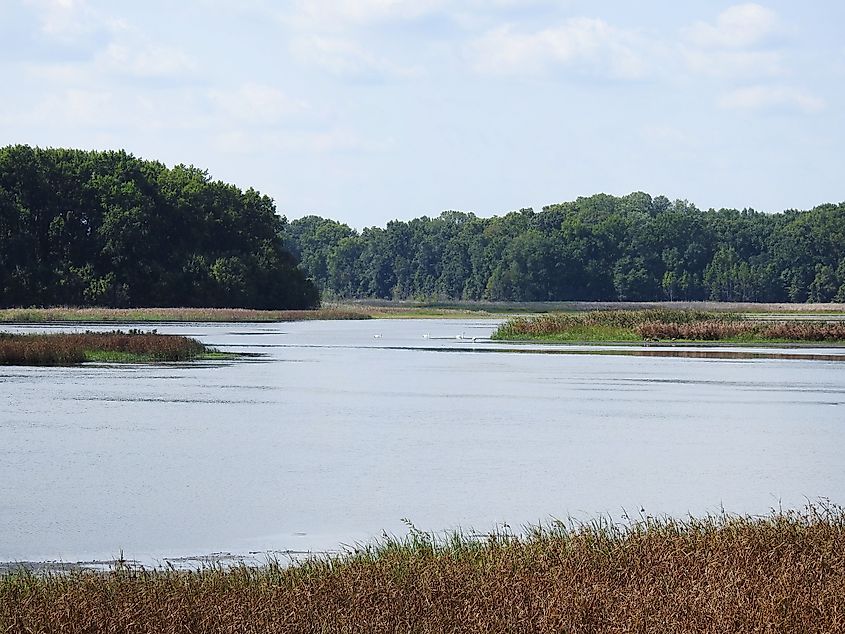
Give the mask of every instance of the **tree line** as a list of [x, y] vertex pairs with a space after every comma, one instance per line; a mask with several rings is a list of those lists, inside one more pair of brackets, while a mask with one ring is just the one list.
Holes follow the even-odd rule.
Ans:
[[808, 211], [790, 210], [769, 215], [749, 209], [700, 210], [688, 202], [639, 192], [620, 197], [601, 194], [544, 207], [540, 213], [528, 208], [488, 219], [469, 213], [447, 211], [434, 218], [424, 217], [356, 231], [343, 223], [311, 215], [291, 222], [287, 229], [288, 247], [326, 297], [349, 298], [503, 300], [530, 301], [553, 300], [698, 300], [790, 302], [845, 301], [845, 204], [825, 204]]
[[529, 208], [490, 218], [454, 211], [357, 231], [338, 221], [310, 216], [287, 223], [268, 196], [211, 179], [206, 171], [181, 165], [172, 168], [119, 151], [102, 152], [17, 146], [0, 147], [0, 302], [1, 306], [67, 305], [90, 306], [193, 306], [267, 308], [301, 308], [317, 306], [320, 292], [327, 298], [510, 300], [602, 300], [845, 301], [845, 203], [767, 214], [748, 209], [700, 210], [688, 202], [638, 192], [622, 197], [600, 194], [534, 210]]
[[319, 304], [319, 292], [298, 267], [295, 259], [285, 247], [286, 220], [278, 215], [271, 199], [250, 188], [246, 191], [213, 179], [203, 170], [182, 165], [170, 168], [158, 162], [141, 160], [123, 151], [104, 152], [40, 148], [18, 145], [0, 148], [0, 306], [68, 305], [121, 307], [160, 306], [244, 307], [249, 308], [307, 308]]

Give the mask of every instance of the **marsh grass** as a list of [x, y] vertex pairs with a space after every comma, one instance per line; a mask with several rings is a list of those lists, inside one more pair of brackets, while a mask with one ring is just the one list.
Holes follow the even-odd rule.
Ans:
[[89, 361], [133, 362], [146, 361], [185, 361], [200, 357], [212, 352], [197, 340], [181, 336], [156, 334], [133, 330], [98, 333], [0, 334], [0, 365], [71, 365]]
[[616, 310], [547, 314], [529, 317], [516, 317], [505, 322], [493, 335], [494, 339], [570, 341], [696, 341], [753, 342], [845, 342], [845, 321], [826, 321], [762, 320], [735, 313], [718, 313], [709, 311], [648, 309], [644, 310]]
[[479, 538], [456, 534], [441, 537], [412, 529], [406, 538], [386, 537], [377, 543], [339, 556], [316, 558], [288, 567], [272, 561], [267, 567], [209, 568], [197, 571], [149, 571], [120, 567], [109, 573], [81, 572], [40, 575], [23, 571], [0, 577], [0, 632], [161, 632], [392, 632], [845, 632], [845, 519], [840, 509], [823, 506], [797, 511], [774, 512], [764, 517], [719, 515], [687, 520], [645, 518], [619, 525], [604, 519], [587, 524], [557, 523], [518, 535], [502, 532]]
[[845, 322], [790, 322], [762, 323], [749, 320], [734, 322], [724, 322], [716, 320], [710, 320], [694, 323], [675, 323], [647, 322], [636, 327], [635, 331], [643, 339], [647, 340], [738, 341], [831, 342], [845, 341]]
[[0, 309], [0, 322], [11, 323], [78, 322], [269, 322], [315, 320], [335, 320], [368, 319], [370, 315], [360, 310], [341, 308], [324, 308], [313, 310], [268, 310], [205, 308], [138, 308], [124, 309], [57, 307], [55, 308], [18, 308]]

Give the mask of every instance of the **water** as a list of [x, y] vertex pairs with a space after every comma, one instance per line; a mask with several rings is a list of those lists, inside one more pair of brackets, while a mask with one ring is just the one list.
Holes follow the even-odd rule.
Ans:
[[487, 530], [506, 522], [512, 527], [557, 518], [648, 513], [680, 515], [720, 511], [764, 513], [774, 506], [799, 507], [821, 496], [841, 503], [845, 474], [845, 364], [842, 350], [778, 350], [806, 358], [719, 358], [726, 350], [712, 347], [715, 359], [572, 354], [513, 354], [506, 350], [559, 350], [549, 346], [507, 346], [485, 342], [497, 322], [470, 320], [392, 320], [388, 321], [158, 326], [159, 331], [186, 334], [226, 350], [266, 355], [240, 362], [58, 368], [0, 367], [0, 561], [90, 561], [123, 555], [147, 562], [220, 553], [261, 557], [269, 551], [331, 550], [388, 533], [405, 534], [404, 517], [423, 529]]

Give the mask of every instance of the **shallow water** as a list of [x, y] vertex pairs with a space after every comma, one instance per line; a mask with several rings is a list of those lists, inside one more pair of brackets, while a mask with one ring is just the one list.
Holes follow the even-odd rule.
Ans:
[[[556, 518], [649, 513], [766, 512], [774, 506], [798, 507], [821, 496], [841, 503], [845, 482], [845, 362], [845, 349], [779, 348], [782, 358], [696, 358], [624, 355], [630, 348], [602, 348], [611, 355], [581, 354], [594, 348], [495, 344], [485, 341], [497, 322], [472, 320], [391, 320], [387, 321], [262, 324], [190, 324], [157, 326], [159, 331], [186, 334], [229, 351], [261, 353], [263, 357], [237, 362], [126, 366], [92, 365], [70, 368], [0, 367], [0, 561], [86, 561], [123, 555], [146, 562], [216, 553], [329, 550], [389, 532], [404, 534], [406, 517], [421, 529], [489, 529], [504, 522], [513, 527]], [[509, 350], [564, 351], [568, 354], [511, 354]], [[703, 349], [684, 346], [668, 349], [673, 354]], [[712, 346], [709, 351], [731, 355], [731, 350]]]

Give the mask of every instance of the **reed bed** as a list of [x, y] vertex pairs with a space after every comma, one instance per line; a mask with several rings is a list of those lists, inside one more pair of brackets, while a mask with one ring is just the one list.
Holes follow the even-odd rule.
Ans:
[[82, 572], [41, 575], [19, 571], [0, 578], [0, 632], [64, 633], [129, 632], [145, 633], [340, 632], [534, 632], [538, 633], [707, 632], [845, 632], [845, 520], [840, 509], [810, 507], [802, 511], [776, 512], [764, 517], [715, 516], [684, 520], [646, 518], [622, 525], [603, 520], [584, 525], [562, 524], [530, 529], [521, 536], [501, 532], [478, 540], [458, 534], [445, 538], [413, 530], [406, 539], [388, 539], [342, 556], [314, 559], [287, 567], [274, 562], [264, 568], [212, 568], [195, 571], [117, 569], [108, 573]]
[[845, 341], [845, 323], [841, 322], [832, 323], [824, 322], [789, 322], [763, 323], [751, 321], [726, 322], [711, 320], [692, 323], [676, 323], [646, 322], [635, 327], [636, 333], [645, 340], [682, 340], [705, 341], [732, 340], [793, 341], [808, 342]]
[[845, 321], [810, 321], [758, 319], [735, 313], [717, 313], [708, 311], [648, 309], [644, 310], [623, 310], [591, 311], [583, 313], [563, 313], [513, 318], [502, 325], [493, 336], [497, 339], [544, 339], [566, 341], [655, 341], [678, 340], [682, 341], [793, 342], [845, 342]]
[[0, 334], [0, 365], [71, 365], [90, 360], [167, 361], [183, 361], [196, 358], [211, 351], [197, 340], [183, 336], [155, 334], [132, 330], [127, 332], [117, 331], [106, 333], [87, 332], [83, 333], [18, 334]]
[[268, 322], [318, 320], [343, 320], [368, 319], [369, 315], [364, 311], [342, 308], [324, 308], [312, 310], [266, 310], [211, 308], [132, 308], [124, 309], [57, 307], [55, 308], [18, 308], [0, 309], [0, 322], [13, 323], [72, 322]]

